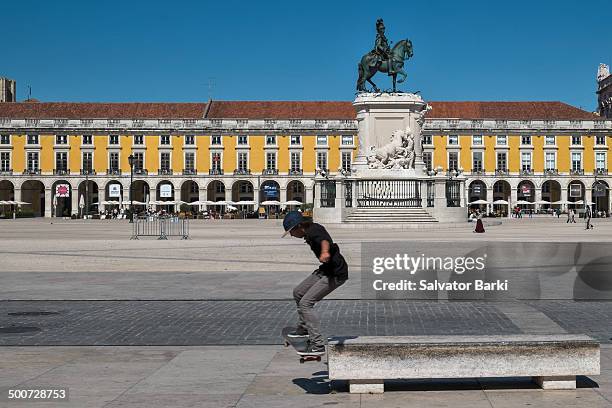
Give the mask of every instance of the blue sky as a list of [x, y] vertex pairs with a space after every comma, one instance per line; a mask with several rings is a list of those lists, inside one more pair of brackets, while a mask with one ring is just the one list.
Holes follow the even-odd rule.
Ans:
[[[357, 61], [373, 47], [376, 18], [384, 17], [388, 38], [394, 42], [407, 37], [414, 43], [414, 57], [407, 62], [408, 79], [402, 90], [420, 91], [426, 100], [560, 100], [591, 111], [596, 108], [595, 77], [599, 62], [612, 63], [612, 33], [608, 19], [609, 1], [430, 1], [237, 1], [54, 1], [10, 0], [3, 5], [3, 47], [0, 75], [18, 80], [18, 100], [27, 98], [27, 85], [32, 86], [32, 97], [46, 101], [204, 101], [209, 98], [231, 100], [351, 100], [354, 96]], [[390, 87], [388, 78], [379, 74], [373, 79], [383, 88]]]

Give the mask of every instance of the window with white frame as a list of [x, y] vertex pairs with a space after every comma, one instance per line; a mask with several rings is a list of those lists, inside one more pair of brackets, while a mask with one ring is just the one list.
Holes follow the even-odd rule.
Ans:
[[269, 146], [275, 146], [276, 144], [276, 136], [274, 135], [267, 135], [266, 138], [266, 145]]
[[30, 145], [38, 145], [39, 143], [39, 135], [35, 134], [29, 134], [27, 137], [27, 144]]
[[216, 171], [220, 171], [222, 167], [222, 153], [220, 152], [213, 152], [211, 156], [212, 170]]
[[317, 152], [317, 169], [320, 170], [327, 170], [327, 152], [323, 151], [324, 152], [319, 151], [321, 152]]
[[502, 171], [506, 171], [507, 169], [507, 153], [505, 152], [498, 152], [497, 155], [497, 169]]
[[293, 171], [300, 171], [301, 169], [301, 156], [299, 152], [291, 152], [290, 159], [290, 170]]
[[595, 159], [596, 169], [598, 170], [602, 170], [606, 168], [606, 153], [604, 152], [596, 152]]
[[119, 152], [110, 152], [109, 155], [109, 170], [114, 171], [118, 171], [119, 169]]
[[185, 135], [185, 145], [190, 146], [196, 145], [195, 144], [195, 139], [194, 135]]
[[6, 134], [2, 134], [1, 136], [0, 134], [0, 145], [9, 145], [10, 143], [10, 135]]
[[301, 136], [299, 135], [291, 135], [290, 140], [290, 145], [300, 145], [301, 143]]
[[449, 135], [448, 138], [448, 144], [451, 145], [458, 145], [458, 136], [456, 135]]
[[171, 156], [170, 152], [161, 152], [160, 155], [160, 170], [165, 171], [169, 171], [171, 166]]
[[0, 171], [7, 172], [11, 170], [10, 161], [10, 152], [1, 152], [0, 155]]
[[219, 135], [213, 135], [211, 138], [211, 145], [221, 145], [222, 143], [221, 136]]
[[545, 157], [545, 170], [552, 170], [556, 169], [556, 156], [554, 152], [546, 152]]
[[477, 152], [473, 152], [473, 162], [472, 171], [475, 172], [479, 172], [483, 171], [483, 153], [479, 151]]
[[548, 145], [555, 145], [555, 136], [553, 135], [546, 135], [545, 138], [545, 144]]
[[91, 172], [93, 169], [93, 156], [92, 152], [83, 152], [82, 155], [82, 170], [86, 172]]
[[454, 170], [458, 170], [459, 154], [458, 152], [449, 152], [448, 155], [448, 169], [449, 171]]
[[109, 145], [119, 145], [119, 136], [117, 135], [109, 135]]
[[276, 152], [267, 152], [266, 155], [266, 169], [269, 170], [276, 170], [276, 165], [277, 159]]
[[496, 138], [496, 144], [500, 146], [507, 146], [507, 135], [498, 135]]
[[531, 152], [522, 152], [521, 155], [521, 169], [524, 171], [530, 171], [531, 169], [532, 164], [531, 157]]
[[595, 144], [598, 145], [606, 145], [606, 136], [597, 135], [595, 139]]
[[56, 145], [65, 145], [68, 143], [68, 139], [67, 135], [56, 135]]
[[572, 168], [573, 171], [580, 171], [582, 168], [582, 154], [579, 152], [572, 152], [571, 156]]
[[60, 171], [67, 171], [68, 167], [68, 153], [66, 152], [56, 152], [55, 170]]
[[82, 135], [82, 144], [85, 145], [91, 145], [93, 144], [93, 140], [92, 135]]
[[134, 145], [143, 145], [144, 143], [144, 136], [142, 135], [134, 135], [133, 140]]
[[184, 161], [184, 169], [190, 171], [196, 170], [195, 169], [195, 153], [193, 152], [185, 152]]
[[354, 142], [353, 135], [343, 135], [341, 140], [341, 144], [346, 146], [347, 145], [353, 145]]
[[473, 145], [477, 146], [481, 146], [483, 143], [483, 139], [482, 135], [473, 135], [472, 142]]
[[574, 145], [581, 145], [582, 141], [581, 140], [581, 136], [571, 136], [571, 144]]
[[27, 170], [30, 171], [35, 171], [39, 170], [39, 153], [37, 152], [28, 152], [27, 155]]
[[325, 135], [317, 135], [316, 140], [316, 144], [319, 146], [326, 146], [327, 144], [327, 136]]
[[341, 158], [341, 162], [342, 170], [349, 172], [351, 171], [352, 161], [352, 153], [350, 152], [342, 152]]
[[248, 145], [248, 136], [244, 135], [239, 135], [238, 137], [237, 144], [240, 145], [244, 146]]
[[237, 158], [238, 164], [237, 162], [237, 167], [238, 171], [240, 171], [244, 172], [248, 170], [248, 153], [246, 152], [239, 152]]
[[133, 154], [134, 158], [133, 165], [135, 171], [140, 171], [144, 170], [144, 153], [142, 152], [134, 152]]
[[425, 145], [432, 145], [432, 135], [423, 135], [422, 138], [422, 144]]
[[166, 145], [166, 146], [171, 144], [171, 142], [170, 135], [161, 135], [160, 138], [160, 145]]
[[531, 136], [529, 135], [523, 135], [521, 138], [521, 145], [528, 146], [532, 145], [531, 144]]

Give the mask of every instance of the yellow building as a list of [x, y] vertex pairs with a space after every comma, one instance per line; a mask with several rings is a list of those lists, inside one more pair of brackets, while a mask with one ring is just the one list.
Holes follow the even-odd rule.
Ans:
[[[91, 213], [128, 199], [132, 169], [133, 199], [144, 206], [154, 201], [211, 201], [254, 202], [243, 206], [250, 209], [265, 201], [314, 203], [314, 176], [323, 170], [330, 178], [349, 171], [358, 146], [355, 110], [350, 102], [246, 102], [212, 101], [208, 103], [0, 103], [0, 200], [29, 202], [35, 215], [69, 215], [79, 212], [82, 203]], [[430, 171], [445, 172], [451, 177], [461, 173], [467, 178], [465, 196], [467, 202], [482, 199], [491, 202], [503, 199], [512, 205], [519, 201], [540, 202], [539, 207], [548, 207], [545, 201], [594, 201], [597, 209], [610, 211], [608, 165], [612, 122], [561, 102], [431, 102], [432, 108], [425, 123], [423, 137], [423, 159]]]

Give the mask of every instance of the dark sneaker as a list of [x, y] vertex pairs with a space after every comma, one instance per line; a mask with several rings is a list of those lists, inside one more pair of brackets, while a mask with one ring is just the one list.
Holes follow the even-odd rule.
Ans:
[[324, 355], [325, 353], [325, 347], [324, 345], [318, 346], [311, 343], [308, 343], [307, 348], [303, 351], [302, 352], [298, 351], [298, 354], [304, 356], [317, 356]]
[[298, 328], [294, 331], [287, 334], [287, 337], [292, 338], [299, 338], [308, 337], [308, 333], [307, 330]]

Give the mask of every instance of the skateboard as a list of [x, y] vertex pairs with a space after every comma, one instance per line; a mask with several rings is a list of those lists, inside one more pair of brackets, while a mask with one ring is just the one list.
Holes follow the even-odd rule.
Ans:
[[[284, 339], [284, 346], [287, 347], [292, 346], [298, 353], [306, 350], [308, 337], [298, 338], [292, 338], [288, 337], [288, 334], [297, 329], [294, 327], [284, 327], [281, 333]], [[309, 361], [321, 361], [321, 355], [303, 355], [297, 354], [300, 358], [300, 363], [302, 364]]]

